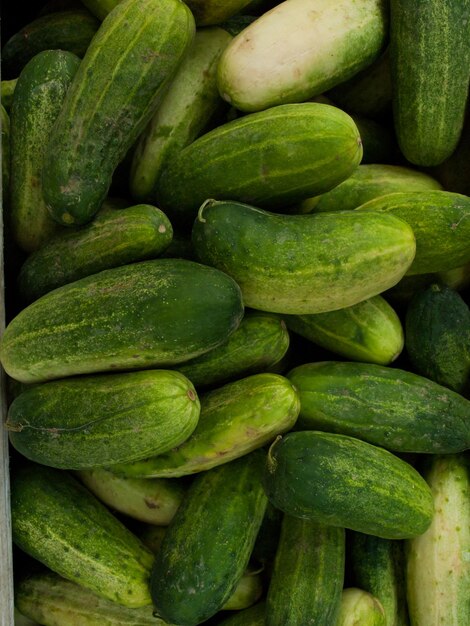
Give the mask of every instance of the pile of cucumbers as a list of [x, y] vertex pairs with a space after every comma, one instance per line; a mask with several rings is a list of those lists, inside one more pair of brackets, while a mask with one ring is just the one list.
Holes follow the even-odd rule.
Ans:
[[2, 169], [8, 323], [0, 343], [0, 360], [8, 378], [12, 532], [16, 547], [15, 588], [18, 625], [69, 626], [469, 626], [470, 620], [470, 122], [466, 115], [470, 73], [470, 0], [186, 0], [50, 0], [4, 44], [2, 54]]

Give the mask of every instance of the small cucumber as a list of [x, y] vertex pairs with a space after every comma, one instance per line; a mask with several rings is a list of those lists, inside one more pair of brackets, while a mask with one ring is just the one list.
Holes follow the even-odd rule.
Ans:
[[338, 620], [335, 626], [388, 626], [384, 609], [379, 600], [366, 591], [356, 588], [347, 588], [342, 592], [341, 608]]

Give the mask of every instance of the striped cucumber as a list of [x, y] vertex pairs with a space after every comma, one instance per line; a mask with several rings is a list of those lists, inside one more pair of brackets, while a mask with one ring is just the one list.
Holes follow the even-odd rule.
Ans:
[[163, 91], [184, 57], [194, 35], [194, 20], [187, 6], [179, 0], [123, 0], [104, 21], [90, 44], [65, 100], [47, 146], [43, 174], [43, 186], [46, 203], [54, 219], [63, 224], [82, 224], [88, 222], [98, 210], [109, 189], [114, 171], [147, 124], [161, 99]]
[[361, 589], [355, 588], [347, 588], [342, 592], [341, 607], [340, 612], [336, 626], [388, 626], [384, 609], [379, 600], [369, 593]]
[[335, 623], [339, 613], [345, 568], [345, 529], [326, 526], [312, 521], [284, 515], [280, 539], [266, 601], [266, 626], [329, 626]]
[[328, 312], [350, 306], [380, 293], [398, 282], [410, 265], [415, 255], [415, 240], [411, 228], [402, 220], [379, 213], [339, 212], [310, 215], [278, 215], [240, 203], [207, 201], [201, 208], [193, 229], [193, 243], [197, 254], [202, 262], [216, 267], [233, 277], [240, 286], [246, 306], [265, 311], [299, 315]]

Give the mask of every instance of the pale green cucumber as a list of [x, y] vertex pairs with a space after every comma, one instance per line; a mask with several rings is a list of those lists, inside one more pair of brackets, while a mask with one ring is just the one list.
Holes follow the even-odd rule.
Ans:
[[312, 342], [349, 359], [381, 364], [388, 364], [396, 359], [403, 349], [404, 339], [403, 330], [399, 317], [385, 299], [378, 295], [355, 305], [334, 311], [310, 315], [284, 316], [288, 328]]
[[343, 591], [340, 612], [338, 620], [335, 626], [388, 626], [386, 619], [385, 612], [379, 600], [366, 591], [356, 588], [348, 588]]
[[433, 494], [435, 513], [430, 527], [424, 534], [409, 541], [407, 545], [407, 590], [410, 618], [412, 626], [428, 626], [432, 625], [453, 626], [468, 626], [470, 619], [470, 474], [468, 459], [463, 455], [434, 456], [425, 476]]
[[194, 43], [170, 85], [166, 94], [149, 124], [143, 132], [134, 152], [130, 177], [130, 189], [132, 196], [140, 200], [154, 198], [161, 173], [167, 162], [182, 149], [192, 142], [204, 130], [211, 118], [224, 104], [219, 95], [216, 84], [216, 71], [220, 55], [232, 38], [224, 29], [214, 27], [200, 30], [196, 34]]
[[302, 102], [344, 81], [371, 63], [379, 54], [384, 44], [387, 30], [387, 13], [385, 3], [380, 0], [339, 0], [333, 3], [328, 0], [287, 0], [262, 16], [238, 35], [229, 46], [221, 58], [218, 73], [218, 83], [221, 96], [241, 111], [259, 111], [278, 104]]
[[179, 481], [162, 479], [155, 479], [147, 480], [135, 478], [123, 478], [103, 469], [96, 469], [92, 470], [83, 470], [76, 473], [89, 490], [104, 503], [112, 509], [120, 512], [140, 521], [150, 524], [166, 526], [170, 523], [183, 498], [185, 491], [184, 487]]
[[279, 434], [290, 430], [297, 418], [300, 406], [297, 394], [294, 388], [286, 378], [276, 374], [262, 373], [233, 382], [202, 396], [201, 405], [201, 413], [198, 425], [192, 436], [183, 443], [164, 454], [134, 463], [112, 466], [112, 471], [125, 476], [152, 477], [176, 477], [201, 472], [243, 456], [271, 441]]
[[436, 180], [427, 174], [401, 166], [376, 164], [361, 165], [361, 164], [351, 176], [332, 190], [322, 195], [303, 201], [300, 206], [301, 213], [344, 210], [352, 210], [373, 199], [390, 193], [401, 192], [436, 190], [442, 189], [441, 184]]

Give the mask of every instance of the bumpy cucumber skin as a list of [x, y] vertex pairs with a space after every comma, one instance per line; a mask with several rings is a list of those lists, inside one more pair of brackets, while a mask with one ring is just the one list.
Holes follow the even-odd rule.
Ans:
[[343, 527], [384, 538], [399, 539], [413, 537], [423, 533], [430, 525], [433, 513], [433, 503], [430, 489], [415, 469], [386, 450], [347, 436], [311, 431], [287, 433], [271, 446], [264, 475], [264, 486], [270, 502], [285, 513], [299, 518], [313, 520], [327, 525]]
[[47, 146], [43, 174], [43, 184], [45, 200], [53, 218], [64, 225], [87, 223], [98, 210], [111, 184], [113, 172], [149, 121], [162, 96], [163, 90], [178, 68], [194, 36], [194, 20], [187, 6], [178, 0], [123, 0], [108, 16], [91, 42], [69, 91]]
[[120, 210], [102, 209], [91, 223], [72, 232], [63, 232], [48, 241], [38, 250], [27, 258], [20, 271], [18, 278], [18, 290], [24, 302], [30, 302], [58, 287], [106, 269], [156, 257], [168, 247], [172, 239], [173, 233], [172, 226], [165, 214], [156, 207], [142, 204]]
[[452, 154], [458, 142], [463, 126], [470, 74], [470, 46], [468, 34], [468, 16], [470, 12], [470, 2], [466, 0], [459, 1], [449, 0], [391, 0], [391, 11], [390, 55], [393, 89], [393, 105], [396, 134], [403, 154], [412, 163], [424, 166], [438, 165]]
[[3, 105], [0, 105], [0, 114], [1, 118], [0, 122], [1, 134], [1, 161], [2, 191], [2, 198], [4, 207], [8, 202], [10, 187], [10, 119], [6, 110]]
[[262, 373], [235, 381], [202, 396], [200, 421], [193, 434], [180, 445], [155, 457], [127, 465], [118, 465], [111, 468], [114, 472], [127, 476], [150, 477], [176, 477], [197, 473], [231, 461], [252, 451], [273, 440], [275, 436], [291, 429], [297, 418], [300, 408], [297, 392], [291, 383], [284, 377], [276, 374]]
[[193, 386], [182, 374], [167, 370], [150, 370], [148, 371], [65, 379], [34, 386], [21, 394], [11, 404], [8, 415], [7, 427], [10, 431], [10, 440], [14, 447], [29, 459], [53, 467], [68, 469], [97, 468], [114, 464], [136, 461], [154, 454], [163, 453], [186, 440], [194, 430], [199, 418], [200, 404]]
[[340, 362], [308, 363], [294, 368], [288, 376], [300, 395], [301, 408], [298, 424], [299, 429], [323, 430], [353, 436], [396, 452], [414, 452], [433, 454], [458, 452], [470, 448], [470, 401], [458, 394], [421, 376], [402, 370], [373, 364]]
[[61, 287], [47, 294], [26, 308], [10, 322], [0, 345], [0, 355], [3, 366], [11, 377], [26, 383], [40, 382], [72, 375], [112, 370], [142, 369], [174, 365], [199, 355], [223, 343], [238, 326], [243, 316], [243, 305], [239, 288], [233, 280], [221, 272], [200, 264], [180, 259], [158, 259], [110, 269]]
[[273, 312], [298, 315], [327, 312], [356, 304], [383, 291], [397, 282], [410, 266], [415, 254], [415, 240], [411, 228], [400, 219], [384, 220], [384, 215], [368, 213], [370, 219], [357, 220], [358, 212], [339, 212], [317, 215], [278, 215], [240, 203], [211, 201], [204, 204], [193, 227], [193, 244], [200, 261], [217, 267], [234, 278], [241, 287], [245, 304], [253, 308]]
[[284, 316], [288, 328], [309, 340], [333, 352], [352, 360], [387, 365], [396, 359], [403, 349], [404, 337], [402, 326], [399, 317], [385, 299], [378, 295], [355, 305], [331, 312], [300, 316]]
[[220, 622], [219, 626], [265, 626], [265, 602], [260, 602], [254, 606], [238, 613]]
[[9, 74], [16, 77], [27, 62], [40, 52], [47, 50], [58, 49], [70, 52], [80, 57], [84, 55], [91, 40], [99, 28], [99, 21], [87, 11], [83, 10], [71, 10], [51, 13], [38, 18], [23, 28], [6, 42], [2, 50], [2, 73]]
[[231, 39], [230, 35], [220, 28], [208, 28], [197, 32], [193, 45], [186, 58], [182, 63], [164, 98], [147, 127], [142, 134], [133, 155], [130, 178], [130, 190], [133, 197], [141, 200], [155, 198], [158, 187], [158, 180], [165, 165], [182, 149], [195, 140], [213, 116], [224, 104], [219, 95], [216, 84], [216, 70], [220, 55]]
[[63, 104], [67, 92], [78, 69], [80, 61], [76, 55], [58, 50], [40, 52], [24, 67], [16, 86], [11, 111], [11, 169], [10, 220], [13, 238], [24, 251], [31, 252], [37, 249], [58, 230], [58, 226], [50, 216], [44, 201], [41, 176], [47, 142]]
[[288, 515], [284, 515], [279, 543], [267, 597], [266, 616], [266, 626], [329, 626], [335, 623], [339, 613], [345, 568], [345, 529], [319, 524], [313, 521], [299, 519]]
[[251, 455], [201, 474], [193, 483], [166, 534], [152, 571], [150, 590], [157, 614], [170, 623], [176, 623], [182, 626], [195, 626], [215, 614], [229, 598], [246, 568], [265, 510], [267, 501], [261, 485], [261, 477], [264, 454], [256, 450]]
[[355, 588], [348, 588], [343, 590], [340, 612], [336, 626], [388, 626], [384, 609], [379, 600], [369, 593], [361, 589]]
[[470, 486], [470, 473], [468, 459], [463, 455], [449, 455], [433, 457], [430, 468], [424, 474], [432, 490], [436, 511], [430, 528], [421, 536], [407, 542], [407, 592], [411, 626], [427, 626], [431, 624], [442, 624], [448, 626], [464, 626], [469, 623], [470, 613], [469, 597], [470, 579], [470, 502], [469, 498]]
[[172, 218], [191, 225], [201, 204], [209, 198], [241, 201], [271, 209], [282, 209], [309, 196], [326, 192], [350, 176], [359, 164], [363, 153], [359, 132], [351, 117], [334, 107], [318, 103], [303, 103], [280, 106], [233, 120], [203, 135], [176, 155], [169, 163], [161, 175], [157, 197], [161, 207]]
[[397, 192], [378, 197], [358, 207], [356, 211], [364, 211], [385, 212], [395, 216], [408, 223], [412, 228], [416, 238], [416, 256], [406, 275], [422, 274], [445, 271], [464, 265], [470, 261], [470, 198], [464, 195], [443, 191], [423, 191], [421, 192]]
[[84, 487], [75, 479], [66, 473], [39, 465], [30, 464], [17, 469], [13, 477], [11, 504], [13, 541], [23, 550], [62, 576], [87, 588], [107, 599], [128, 607], [139, 607], [151, 604], [148, 585], [149, 574], [153, 563], [153, 554], [126, 528]]
[[406, 313], [406, 347], [412, 363], [416, 371], [436, 382], [461, 393], [469, 383], [470, 369], [470, 309], [458, 293], [443, 285], [434, 284], [425, 290], [417, 293], [411, 301]]

